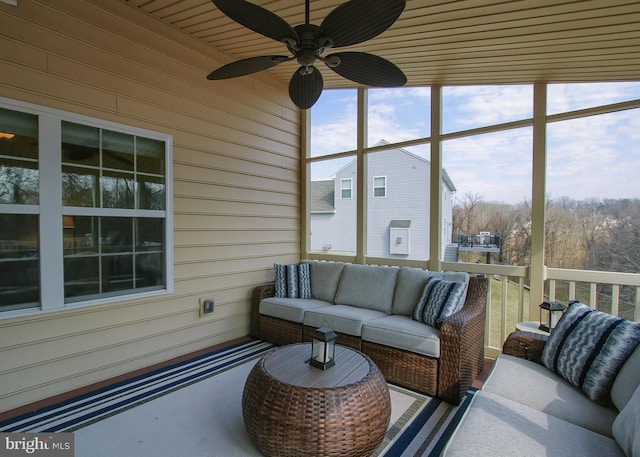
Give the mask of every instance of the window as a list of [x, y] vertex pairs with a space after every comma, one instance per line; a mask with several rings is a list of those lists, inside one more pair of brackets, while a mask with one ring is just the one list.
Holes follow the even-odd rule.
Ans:
[[36, 213], [39, 202], [38, 143], [38, 116], [0, 108], [0, 208], [7, 208], [0, 213], [0, 310], [21, 308], [38, 302], [40, 294], [38, 275], [40, 263], [40, 249], [38, 217]]
[[39, 107], [7, 101], [0, 108], [0, 270], [0, 312], [29, 309], [50, 311], [70, 306], [100, 303], [137, 295], [170, 291], [171, 237], [169, 160], [171, 151], [171, 136], [136, 129]]
[[377, 176], [373, 178], [373, 197], [378, 198], [386, 197], [386, 176]]
[[[332, 246], [331, 259], [345, 252], [371, 264], [393, 256], [390, 252], [399, 239], [390, 237], [389, 225], [392, 220], [412, 220], [409, 257], [403, 257], [401, 263], [446, 258], [450, 261], [526, 266], [531, 263], [532, 241], [544, 237], [546, 267], [636, 273], [640, 264], [637, 235], [640, 224], [640, 187], [635, 176], [639, 167], [637, 133], [640, 120], [640, 82], [482, 86], [445, 86], [441, 88], [358, 89], [357, 113], [352, 104], [332, 103], [314, 106], [311, 113], [311, 132], [321, 132], [326, 140], [313, 143], [317, 146], [333, 147], [330, 151], [306, 157], [312, 171], [310, 180], [353, 177], [352, 200], [336, 199], [331, 215], [317, 213], [311, 204], [311, 253], [317, 253], [325, 246]], [[545, 201], [545, 232], [532, 224], [532, 206]], [[441, 204], [438, 222], [431, 217], [432, 192], [438, 192]], [[432, 182], [431, 161], [441, 166], [442, 187]], [[438, 228], [442, 243], [438, 252], [430, 253], [432, 232]], [[333, 145], [361, 135], [354, 151]], [[480, 252], [474, 244], [487, 231], [491, 240]], [[534, 111], [547, 105], [546, 119], [534, 118]], [[350, 238], [346, 248], [334, 249], [348, 232]], [[361, 161], [361, 177], [348, 161]], [[359, 188], [366, 189], [366, 198], [356, 199]], [[387, 193], [388, 178], [394, 186], [391, 194]], [[430, 122], [441, 131], [431, 133]], [[327, 89], [322, 94], [332, 100]], [[336, 183], [336, 193], [343, 189]]]
[[342, 179], [340, 180], [341, 192], [341, 198], [344, 199], [351, 199], [352, 197], [352, 180], [353, 179], [350, 178], [346, 179]]

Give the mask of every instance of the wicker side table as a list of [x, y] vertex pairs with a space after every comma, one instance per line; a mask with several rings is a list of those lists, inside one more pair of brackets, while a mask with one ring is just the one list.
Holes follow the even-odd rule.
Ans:
[[336, 346], [336, 365], [324, 371], [311, 367], [307, 362], [311, 352], [311, 344], [305, 343], [279, 347], [264, 355], [256, 364], [250, 373], [245, 384], [242, 401], [243, 418], [250, 437], [262, 453], [267, 456], [315, 457], [320, 456], [370, 456], [383, 440], [390, 420], [391, 406], [389, 392], [385, 379], [375, 364], [363, 353], [341, 346]]
[[539, 363], [544, 346], [549, 337], [538, 333], [525, 332], [521, 331], [517, 331], [510, 334], [503, 345], [502, 353], [505, 354], [534, 361]]

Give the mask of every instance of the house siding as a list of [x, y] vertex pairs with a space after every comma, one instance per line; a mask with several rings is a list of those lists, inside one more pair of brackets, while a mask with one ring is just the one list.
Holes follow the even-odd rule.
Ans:
[[[401, 149], [391, 149], [386, 151], [370, 153], [367, 157], [366, 210], [367, 249], [366, 256], [373, 258], [388, 258], [407, 260], [429, 260], [430, 214], [430, 161]], [[327, 251], [326, 246], [331, 246], [330, 253], [355, 253], [356, 247], [356, 172], [357, 164], [354, 160], [336, 172], [334, 181], [335, 203], [335, 212], [330, 214], [311, 212], [311, 251]], [[407, 231], [410, 239], [408, 253], [391, 253], [391, 225], [393, 221], [411, 221]], [[448, 185], [443, 184], [443, 231], [451, 230], [452, 208], [451, 190]], [[353, 178], [353, 199], [340, 199], [340, 180]], [[384, 177], [386, 185], [384, 197], [374, 197], [373, 181], [375, 177]]]
[[[429, 225], [430, 203], [430, 185], [429, 162], [400, 150], [396, 149], [371, 154], [367, 163], [370, 177], [367, 186], [368, 191], [367, 200], [367, 224], [368, 232], [367, 255], [371, 257], [400, 258], [415, 260], [429, 260]], [[398, 255], [390, 254], [390, 220], [410, 220], [410, 255]], [[386, 196], [382, 198], [373, 196], [373, 180], [374, 176], [386, 176]]]
[[[328, 214], [312, 214], [311, 231], [311, 250], [328, 251], [333, 253], [348, 254], [354, 254], [356, 250], [356, 236], [357, 216], [356, 212], [357, 204], [356, 165], [353, 161], [339, 173], [333, 181], [334, 187], [334, 200], [335, 212]], [[352, 179], [352, 193], [351, 198], [341, 198], [341, 179]]]
[[[226, 81], [207, 81], [206, 74], [227, 60], [217, 50], [121, 2], [109, 0], [20, 0], [17, 7], [0, 3], [0, 97], [2, 97], [173, 135], [174, 292], [167, 295], [29, 316], [0, 319], [0, 413], [243, 336], [249, 333], [250, 294], [254, 286], [273, 280], [273, 262], [297, 262], [300, 243], [300, 115], [287, 96], [287, 87], [263, 74]], [[215, 313], [199, 318], [200, 297], [215, 298]]]

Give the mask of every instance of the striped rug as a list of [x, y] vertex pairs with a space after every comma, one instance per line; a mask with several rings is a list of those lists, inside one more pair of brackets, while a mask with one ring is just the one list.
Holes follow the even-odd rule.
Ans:
[[[256, 360], [274, 346], [261, 341], [250, 341], [229, 347], [107, 387], [53, 406], [0, 423], [0, 433], [41, 433], [74, 432], [76, 457], [121, 456], [125, 457], [150, 456], [158, 457], [233, 456], [260, 455], [250, 442], [242, 422], [240, 401], [244, 380]], [[461, 405], [456, 407], [436, 399], [390, 384], [389, 388], [392, 401], [392, 418], [385, 439], [373, 456], [379, 457], [438, 456], [470, 402], [474, 392], [470, 390]]]

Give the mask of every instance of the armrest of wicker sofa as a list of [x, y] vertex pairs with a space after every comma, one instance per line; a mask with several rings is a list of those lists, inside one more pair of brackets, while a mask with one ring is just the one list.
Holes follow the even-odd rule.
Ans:
[[458, 404], [480, 372], [484, 366], [484, 339], [486, 312], [487, 286], [487, 278], [471, 277], [465, 303], [461, 310], [445, 319], [441, 327], [440, 344], [440, 365], [438, 377], [438, 397], [450, 403]]
[[259, 338], [260, 332], [260, 323], [259, 306], [262, 299], [275, 296], [275, 283], [271, 283], [258, 286], [255, 287], [252, 293], [251, 301], [250, 320], [250, 336], [254, 338]]
[[502, 353], [508, 355], [514, 356], [539, 363], [544, 346], [549, 337], [548, 336], [529, 332], [517, 331], [509, 335], [503, 345]]

